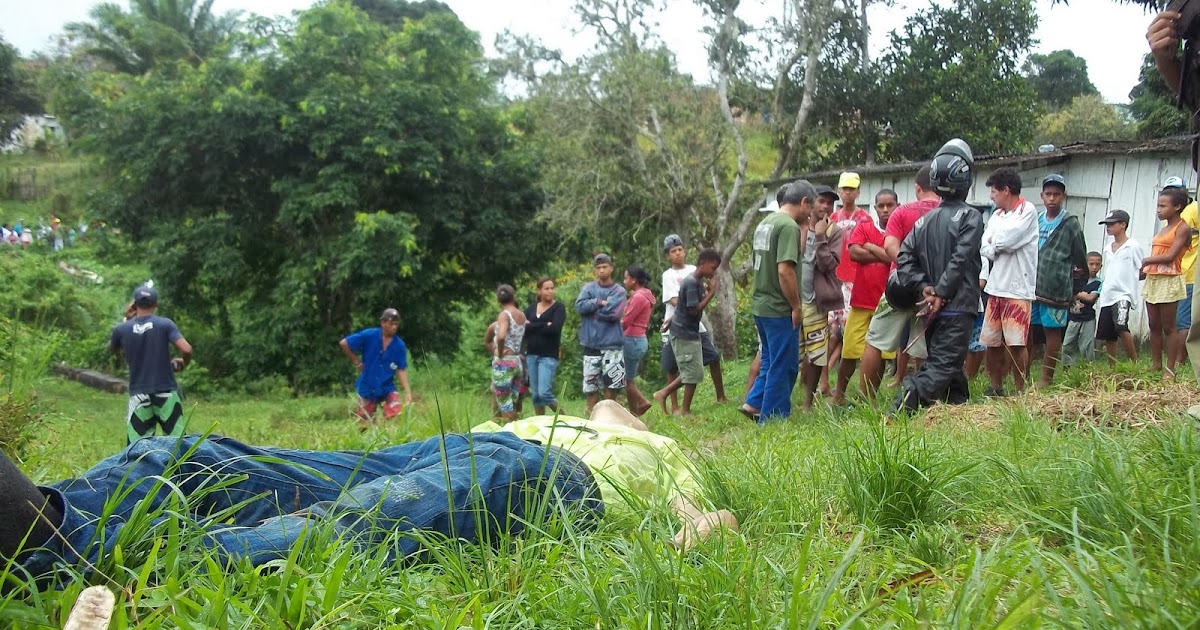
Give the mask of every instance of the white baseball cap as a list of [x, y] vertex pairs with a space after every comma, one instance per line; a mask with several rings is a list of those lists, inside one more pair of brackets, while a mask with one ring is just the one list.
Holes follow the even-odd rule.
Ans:
[[1174, 188], [1185, 188], [1185, 183], [1183, 178], [1177, 176], [1167, 177], [1162, 187], [1165, 189]]

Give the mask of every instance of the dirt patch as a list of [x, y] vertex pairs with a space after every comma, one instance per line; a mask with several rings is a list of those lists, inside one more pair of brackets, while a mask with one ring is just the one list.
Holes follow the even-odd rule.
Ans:
[[1043, 418], [1056, 425], [1070, 427], [1141, 427], [1161, 424], [1176, 418], [1189, 407], [1200, 403], [1200, 393], [1194, 383], [1165, 381], [1158, 377], [1137, 378], [1122, 375], [1094, 376], [1086, 385], [1073, 389], [1057, 388], [1046, 391], [1034, 391], [1004, 399], [994, 399], [987, 402], [956, 406], [938, 405], [928, 410], [921, 420], [928, 426], [951, 425], [993, 428], [1015, 413], [1026, 413], [1035, 418]]

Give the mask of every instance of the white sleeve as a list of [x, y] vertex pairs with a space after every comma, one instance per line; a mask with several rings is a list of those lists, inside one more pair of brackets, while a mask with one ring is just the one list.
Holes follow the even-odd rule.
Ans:
[[669, 304], [671, 300], [677, 298], [680, 290], [680, 283], [678, 275], [673, 273], [673, 269], [663, 272], [662, 283], [662, 300], [664, 304]]

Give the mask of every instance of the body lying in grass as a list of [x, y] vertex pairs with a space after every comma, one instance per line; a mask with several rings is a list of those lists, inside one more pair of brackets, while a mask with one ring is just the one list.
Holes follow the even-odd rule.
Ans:
[[690, 463], [672, 439], [655, 434], [617, 403], [608, 400], [597, 405], [589, 418], [539, 416], [501, 426], [490, 422], [474, 427], [470, 434], [450, 434], [367, 453], [352, 451], [308, 451], [252, 447], [222, 436], [142, 439], [77, 478], [38, 488], [6, 457], [0, 457], [0, 504], [7, 506], [0, 522], [0, 557], [17, 560], [23, 573], [36, 578], [63, 563], [95, 562], [120, 544], [127, 546], [138, 541], [122, 529], [148, 513], [151, 521], [165, 519], [174, 501], [192, 497], [186, 508], [204, 529], [204, 543], [227, 560], [247, 559], [256, 565], [284, 558], [320, 522], [328, 522], [336, 533], [362, 545], [388, 543], [399, 557], [420, 552], [424, 532], [472, 542], [486, 542], [560, 516], [584, 526], [603, 516], [606, 507], [643, 505], [666, 500], [683, 523], [672, 544], [685, 551], [720, 527], [737, 529], [736, 517], [727, 510], [705, 511]]

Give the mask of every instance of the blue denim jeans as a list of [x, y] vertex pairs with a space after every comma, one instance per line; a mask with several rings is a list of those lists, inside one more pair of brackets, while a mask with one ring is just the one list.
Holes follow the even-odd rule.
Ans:
[[532, 402], [535, 407], [557, 406], [557, 400], [553, 392], [554, 380], [558, 365], [558, 358], [530, 354], [526, 357], [529, 377]]
[[760, 371], [746, 399], [746, 404], [760, 410], [760, 422], [789, 417], [791, 410], [791, 396], [799, 371], [799, 332], [792, 324], [791, 317], [771, 318], [755, 316], [754, 320], [762, 343], [762, 354]]
[[640, 370], [640, 364], [648, 350], [648, 339], [644, 336], [624, 336], [624, 354], [626, 377], [626, 382], [634, 381]]
[[[327, 523], [333, 534], [364, 546], [389, 541], [394, 532], [429, 532], [472, 542], [489, 542], [498, 534], [520, 534], [526, 522], [536, 523], [565, 509], [583, 526], [604, 515], [599, 493], [588, 467], [568, 452], [524, 440], [509, 432], [438, 436], [369, 453], [350, 451], [309, 451], [252, 447], [224, 437], [145, 438], [98, 464], [82, 476], [41, 489], [61, 506], [64, 517], [58, 530], [67, 543], [53, 538], [21, 563], [32, 576], [46, 575], [57, 562], [78, 563], [81, 556], [93, 563], [120, 543], [125, 549], [142, 542], [145, 531], [121, 533], [133, 516], [167, 507], [171, 497], [196, 497], [184, 508], [205, 530], [205, 543], [227, 561], [245, 558], [255, 565], [285, 557], [317, 525]], [[421, 551], [421, 536], [398, 536], [390, 553], [399, 558]]]

